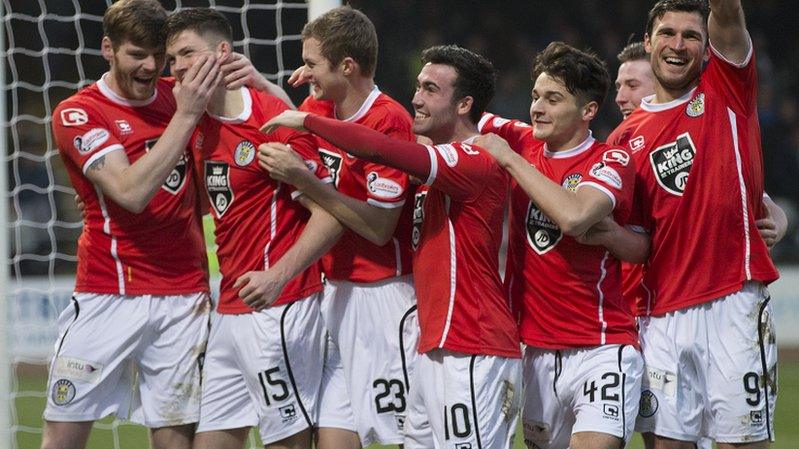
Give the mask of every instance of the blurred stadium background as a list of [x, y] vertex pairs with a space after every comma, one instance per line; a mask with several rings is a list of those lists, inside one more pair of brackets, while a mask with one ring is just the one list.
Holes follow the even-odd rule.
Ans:
[[[2, 301], [0, 330], [0, 407], [9, 412], [5, 423], [0, 422], [0, 448], [10, 440], [13, 447], [34, 448], [39, 446], [46, 374], [44, 366], [56, 337], [55, 319], [70, 297], [75, 267], [76, 244], [82, 222], [75, 208], [72, 189], [51, 138], [48, 113], [60, 101], [99, 77], [108, 67], [97, 51], [102, 32], [100, 21], [109, 0], [2, 0], [5, 98], [3, 162], [7, 171], [5, 196], [0, 204], [0, 255], [6, 255], [0, 275]], [[456, 43], [487, 55], [500, 71], [497, 94], [489, 110], [510, 118], [529, 119], [530, 67], [534, 54], [556, 39], [596, 52], [605, 59], [614, 78], [618, 64], [614, 55], [631, 39], [641, 40], [646, 14], [653, 1], [628, 0], [488, 1], [468, 0], [352, 0], [347, 3], [365, 12], [376, 25], [381, 45], [376, 79], [381, 89], [409, 107], [421, 50], [433, 44]], [[799, 233], [796, 226], [799, 200], [799, 65], [799, 8], [786, 0], [744, 0], [748, 24], [756, 48], [760, 82], [759, 105], [768, 192], [786, 211], [790, 220], [788, 234], [772, 253], [784, 277], [772, 286], [781, 354], [775, 448], [799, 448], [799, 430], [794, 423], [799, 411], [799, 264]], [[238, 49], [248, 55], [262, 72], [281, 84], [301, 61], [298, 34], [308, 15], [304, 1], [161, 0], [168, 11], [178, 7], [213, 6], [226, 15], [233, 25]], [[147, 446], [145, 430], [136, 426], [105, 420], [94, 430], [89, 448], [138, 448]], [[621, 119], [610, 92], [593, 132], [603, 139]], [[307, 92], [303, 89], [286, 89], [298, 104]], [[209, 231], [209, 255], [213, 250], [213, 238]], [[517, 435], [517, 447], [524, 447]]]

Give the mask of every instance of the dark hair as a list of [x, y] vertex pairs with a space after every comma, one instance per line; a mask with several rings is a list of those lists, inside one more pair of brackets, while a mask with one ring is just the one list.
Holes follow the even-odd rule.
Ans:
[[552, 42], [540, 53], [536, 57], [532, 73], [533, 83], [540, 74], [545, 72], [550, 76], [558, 79], [566, 88], [572, 94], [585, 104], [591, 101], [596, 101], [601, 106], [607, 94], [610, 84], [610, 77], [604, 61], [592, 53], [579, 50], [562, 42]]
[[453, 101], [458, 101], [470, 95], [474, 100], [469, 114], [470, 118], [474, 123], [478, 123], [481, 117], [494, 95], [497, 72], [492, 63], [481, 55], [455, 45], [448, 45], [444, 46], [435, 46], [425, 49], [422, 54], [423, 65], [428, 63], [452, 66], [458, 75], [454, 83]]
[[321, 54], [333, 65], [339, 64], [344, 58], [349, 57], [358, 63], [363, 74], [370, 77], [374, 75], [377, 63], [378, 47], [378, 40], [376, 31], [373, 24], [365, 14], [348, 6], [341, 6], [333, 9], [306, 24], [302, 31], [302, 41], [312, 38], [317, 39], [320, 43]]
[[649, 10], [645, 33], [651, 37], [655, 20], [660, 19], [668, 12], [681, 12], [696, 13], [701, 16], [704, 30], [707, 30], [707, 23], [710, 11], [706, 0], [660, 0]]
[[227, 19], [219, 12], [210, 8], [193, 8], [191, 9], [184, 9], [174, 13], [169, 16], [166, 21], [166, 38], [167, 42], [173, 39], [182, 32], [189, 30], [194, 32], [201, 36], [213, 35], [221, 41], [226, 41], [232, 44], [233, 34], [231, 26]]
[[641, 60], [648, 61], [648, 56], [646, 52], [645, 47], [643, 42], [633, 42], [624, 47], [620, 53], [619, 52], [617, 56], [618, 62], [622, 64], [631, 61], [636, 61]]
[[103, 32], [110, 40], [115, 49], [125, 42], [145, 48], [156, 48], [163, 47], [165, 43], [164, 25], [167, 17], [167, 12], [157, 0], [121, 0], [108, 7], [103, 18]]

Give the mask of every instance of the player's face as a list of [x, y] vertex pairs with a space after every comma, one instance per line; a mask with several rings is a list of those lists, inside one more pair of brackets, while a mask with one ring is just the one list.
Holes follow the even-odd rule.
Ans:
[[415, 112], [413, 123], [413, 132], [418, 135], [426, 136], [436, 143], [448, 141], [454, 129], [458, 118], [456, 102], [454, 98], [454, 84], [457, 79], [457, 71], [450, 65], [426, 63], [417, 78], [416, 90], [412, 102]]
[[534, 84], [530, 114], [535, 138], [547, 143], [550, 148], [559, 148], [571, 140], [580, 132], [583, 125], [583, 113], [584, 107], [579, 106], [577, 97], [569, 92], [564, 84], [558, 79], [544, 72], [539, 75]]
[[702, 17], [699, 13], [674, 11], [665, 13], [662, 18], [654, 20], [652, 35], [646, 35], [644, 40], [646, 50], [651, 56], [651, 66], [658, 84], [674, 97], [680, 96], [692, 88], [698, 81], [703, 63], [707, 56], [706, 41], [706, 31], [703, 25]]
[[321, 50], [321, 44], [318, 39], [311, 37], [303, 40], [302, 55], [304, 63], [302, 74], [303, 80], [310, 84], [313, 97], [318, 100], [338, 101], [345, 91], [344, 87], [346, 83], [346, 79], [338, 66], [333, 66], [329, 59], [323, 56]]
[[185, 74], [203, 55], [216, 55], [216, 50], [211, 43], [195, 32], [190, 30], [184, 30], [167, 42], [166, 52], [168, 57], [170, 72], [178, 81], [182, 81]]
[[625, 119], [639, 106], [643, 98], [655, 93], [654, 78], [649, 60], [633, 60], [623, 63], [619, 68], [617, 77], [615, 84], [617, 91], [615, 101], [622, 113]]
[[110, 71], [114, 90], [123, 97], [132, 100], [145, 100], [153, 96], [158, 77], [163, 70], [165, 61], [164, 48], [146, 48], [135, 45], [128, 41], [123, 42], [115, 50], [106, 36], [103, 44], [103, 54], [110, 62]]

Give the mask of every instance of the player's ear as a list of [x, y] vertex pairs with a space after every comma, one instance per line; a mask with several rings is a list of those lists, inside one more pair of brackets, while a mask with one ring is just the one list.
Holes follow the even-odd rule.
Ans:
[[359, 68], [358, 64], [353, 58], [349, 57], [344, 57], [340, 65], [342, 72], [345, 76], [350, 76], [354, 75]]
[[644, 36], [644, 47], [647, 54], [651, 54], [652, 49], [650, 36], [647, 32]]
[[590, 101], [584, 106], [583, 106], [581, 115], [583, 121], [589, 122], [595, 118], [599, 109], [599, 104], [595, 101]]
[[113, 60], [114, 50], [112, 42], [108, 36], [103, 36], [101, 43], [101, 51], [103, 58], [110, 62]]
[[473, 96], [466, 96], [457, 102], [457, 111], [458, 115], [468, 115], [472, 108], [474, 100]]
[[217, 59], [223, 61], [232, 53], [232, 48], [229, 42], [223, 40], [217, 45], [216, 54]]

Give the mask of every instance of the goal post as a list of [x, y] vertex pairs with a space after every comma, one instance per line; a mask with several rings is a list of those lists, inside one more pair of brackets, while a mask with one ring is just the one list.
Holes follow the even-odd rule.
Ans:
[[[3, 20], [0, 44], [5, 53], [0, 63], [0, 118], [3, 122], [0, 128], [0, 184], [5, 192], [0, 203], [0, 384], [0, 448], [39, 447], [42, 430], [42, 412], [48, 393], [46, 389], [46, 365], [50, 358], [57, 335], [57, 317], [69, 301], [74, 285], [77, 243], [83, 223], [73, 201], [74, 192], [55, 146], [50, 129], [52, 109], [71, 94], [97, 80], [108, 67], [99, 50], [103, 12], [114, 0], [50, 0], [30, 1], [2, 0], [0, 4], [0, 16]], [[305, 22], [340, 4], [339, 0], [160, 0], [168, 11], [191, 7], [212, 7], [227, 17], [234, 29], [234, 50], [245, 54], [267, 78], [281, 85], [301, 61], [301, 29]], [[88, 448], [146, 447], [147, 441], [130, 443], [131, 434], [145, 432], [138, 427], [118, 421], [102, 420], [94, 428], [110, 435], [91, 439]]]

